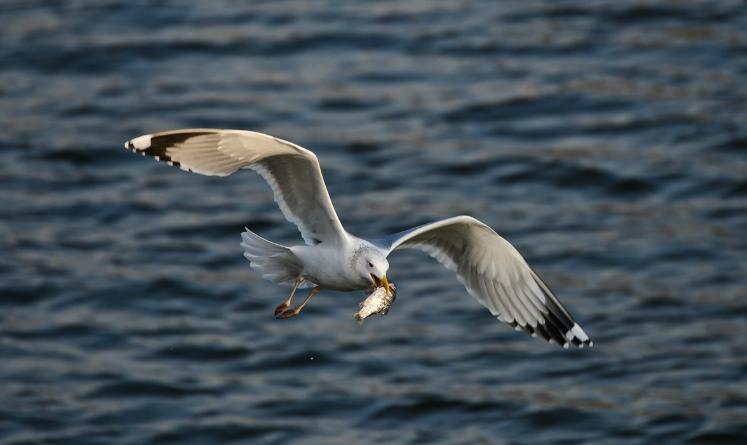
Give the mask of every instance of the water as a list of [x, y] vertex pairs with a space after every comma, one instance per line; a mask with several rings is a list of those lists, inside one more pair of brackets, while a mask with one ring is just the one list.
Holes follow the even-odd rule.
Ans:
[[[4, 0], [0, 9], [0, 225], [0, 442], [6, 444], [704, 444], [747, 443], [747, 81], [747, 7], [744, 2], [422, 1], [112, 2]], [[371, 238], [456, 214], [473, 214], [511, 241], [559, 296], [596, 343], [593, 349], [561, 350], [497, 322], [461, 288], [453, 275], [421, 252], [402, 252], [392, 257], [389, 278], [399, 286], [399, 298], [387, 317], [375, 317], [360, 328], [351, 316], [365, 295], [322, 292], [297, 318], [276, 321], [271, 313], [287, 292], [260, 279], [242, 257], [239, 234], [245, 226], [274, 241], [293, 245], [302, 241], [295, 227], [284, 220], [261, 177], [250, 172], [219, 179], [189, 174], [123, 150], [122, 142], [143, 133], [187, 127], [251, 128], [298, 143], [318, 153], [333, 201], [348, 231]]]

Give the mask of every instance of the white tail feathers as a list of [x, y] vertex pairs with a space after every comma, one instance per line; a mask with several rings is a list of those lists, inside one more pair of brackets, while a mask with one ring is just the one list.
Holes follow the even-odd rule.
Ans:
[[[296, 280], [303, 270], [301, 263], [289, 248], [269, 241], [246, 229], [242, 234], [242, 242], [240, 245], [245, 251], [244, 255], [250, 262], [251, 267], [259, 272], [264, 279], [279, 284], [294, 284]], [[309, 287], [312, 284], [304, 281], [299, 286], [299, 288]]]

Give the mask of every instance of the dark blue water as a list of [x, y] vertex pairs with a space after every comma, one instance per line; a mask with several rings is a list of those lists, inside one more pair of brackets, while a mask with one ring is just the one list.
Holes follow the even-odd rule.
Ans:
[[[4, 0], [0, 8], [0, 444], [747, 444], [747, 3], [736, 1], [416, 1], [130, 2]], [[399, 298], [389, 314], [358, 326], [351, 316], [365, 295], [322, 292], [297, 318], [277, 321], [271, 313], [288, 292], [261, 279], [242, 256], [239, 235], [245, 225], [277, 243], [301, 243], [296, 227], [284, 220], [262, 178], [250, 171], [219, 179], [189, 174], [125, 151], [123, 142], [140, 134], [187, 127], [256, 129], [300, 144], [318, 153], [335, 206], [349, 232], [373, 238], [441, 218], [468, 213], [486, 222], [515, 245], [557, 294], [596, 343], [593, 349], [563, 350], [499, 324], [440, 265], [421, 252], [402, 252], [392, 257], [389, 278], [399, 286]]]

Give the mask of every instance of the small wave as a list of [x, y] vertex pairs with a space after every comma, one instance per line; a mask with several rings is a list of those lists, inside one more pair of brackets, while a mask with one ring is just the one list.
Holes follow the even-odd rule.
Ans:
[[105, 384], [87, 394], [87, 398], [109, 398], [113, 397], [118, 398], [122, 397], [127, 398], [132, 397], [136, 398], [141, 397], [149, 398], [153, 397], [176, 398], [191, 396], [210, 394], [216, 394], [216, 390], [196, 387], [191, 387], [157, 381], [139, 380], [125, 380], [117, 382]]

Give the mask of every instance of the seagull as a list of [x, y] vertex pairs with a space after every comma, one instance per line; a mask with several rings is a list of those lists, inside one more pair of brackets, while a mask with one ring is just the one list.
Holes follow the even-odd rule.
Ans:
[[[140, 136], [125, 143], [127, 149], [194, 173], [211, 176], [226, 176], [245, 168], [254, 170], [267, 181], [285, 218], [297, 226], [306, 245], [287, 247], [267, 240], [247, 229], [242, 234], [241, 246], [251, 266], [265, 279], [281, 285], [293, 286], [289, 297], [274, 309], [277, 318], [283, 319], [298, 315], [311, 298], [323, 289], [348, 292], [390, 286], [386, 275], [389, 268], [388, 255], [397, 249], [416, 248], [426, 252], [455, 273], [467, 291], [500, 320], [515, 328], [567, 348], [572, 344], [580, 348], [594, 345], [589, 337], [514, 247], [487, 225], [470, 216], [457, 216], [426, 224], [378, 239], [363, 239], [348, 233], [343, 227], [334, 209], [323, 178], [318, 159], [314, 153], [298, 145], [266, 134], [243, 130], [199, 129], [183, 129]], [[297, 288], [314, 288], [298, 307], [289, 308]]]

